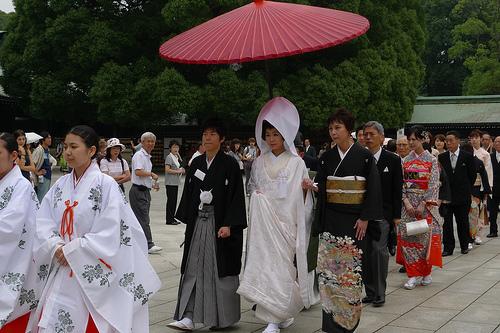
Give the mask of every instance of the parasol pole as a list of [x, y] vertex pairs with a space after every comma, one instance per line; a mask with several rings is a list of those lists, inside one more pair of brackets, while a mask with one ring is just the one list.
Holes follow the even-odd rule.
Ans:
[[271, 81], [271, 76], [268, 63], [268, 60], [264, 60], [265, 66], [266, 78], [268, 86], [269, 99], [271, 100], [273, 97], [273, 93]]

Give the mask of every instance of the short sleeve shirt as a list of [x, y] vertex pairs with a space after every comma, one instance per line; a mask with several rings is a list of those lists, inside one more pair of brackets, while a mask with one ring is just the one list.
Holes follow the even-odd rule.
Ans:
[[131, 179], [133, 184], [147, 186], [145, 187], [152, 188], [152, 179], [150, 176], [146, 177], [140, 177], [135, 174], [135, 170], [143, 170], [147, 172], [151, 172], [152, 168], [151, 155], [147, 153], [143, 148], [141, 150], [134, 154], [132, 158], [132, 166]]
[[100, 167], [101, 171], [108, 174], [113, 177], [119, 176], [129, 169], [128, 162], [124, 159], [122, 159], [123, 163], [123, 169], [122, 167], [122, 163], [119, 158], [115, 161], [109, 161], [105, 158], [103, 159], [102, 159], [100, 163]]

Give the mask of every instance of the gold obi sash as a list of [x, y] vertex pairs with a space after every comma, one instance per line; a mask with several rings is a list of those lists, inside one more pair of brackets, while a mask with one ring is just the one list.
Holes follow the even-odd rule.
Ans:
[[481, 176], [478, 172], [476, 178], [474, 185], [472, 186], [480, 186], [482, 185], [482, 181]]
[[366, 181], [364, 177], [353, 176], [345, 177], [339, 177], [329, 176], [326, 183], [327, 201], [328, 203], [345, 204], [362, 204], [364, 199], [364, 195], [366, 191]]

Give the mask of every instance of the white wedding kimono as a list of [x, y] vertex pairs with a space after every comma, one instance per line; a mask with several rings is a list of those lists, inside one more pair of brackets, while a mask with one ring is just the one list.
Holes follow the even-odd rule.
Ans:
[[[303, 179], [308, 178], [307, 170], [303, 161], [300, 157], [292, 155], [288, 150], [276, 157], [270, 152], [260, 156], [254, 161], [250, 183], [251, 195], [247, 236], [247, 249], [244, 270], [242, 274], [238, 293], [257, 305], [255, 316], [267, 322], [278, 323], [296, 316], [304, 307], [308, 308], [320, 299], [312, 294], [313, 290], [314, 273], [309, 274], [307, 270], [307, 253], [310, 231], [310, 219], [312, 208], [312, 197], [309, 192], [304, 203], [304, 194], [301, 186]], [[296, 257], [296, 268], [293, 262]]]
[[[304, 162], [297, 154], [293, 143], [301, 121], [294, 105], [283, 97], [276, 97], [267, 103], [260, 112], [256, 124], [256, 136], [258, 145], [262, 153], [253, 163], [249, 188], [251, 195], [247, 236], [247, 248], [244, 269], [240, 277], [240, 285], [238, 293], [257, 305], [255, 315], [268, 323], [279, 323], [297, 315], [304, 307], [308, 308], [319, 301], [318, 291], [314, 288], [315, 272], [308, 272], [307, 253], [311, 228], [313, 203], [310, 190], [305, 199], [301, 184], [304, 179], [309, 178]], [[286, 151], [276, 157], [262, 138], [263, 121], [271, 123], [283, 137]]]
[[[43, 199], [37, 218], [37, 230], [34, 248], [35, 260], [50, 264], [50, 273], [36, 312], [32, 313], [28, 327], [34, 332], [64, 332], [81, 333], [85, 332], [90, 314], [99, 332], [144, 333], [149, 331], [148, 300], [160, 287], [161, 282], [148, 260], [146, 240], [142, 230], [125, 197], [115, 181], [109, 176], [101, 173], [96, 163], [92, 162], [79, 181], [75, 182], [73, 173], [60, 178]], [[70, 266], [65, 267], [58, 264], [53, 254], [60, 245]]]
[[12, 321], [36, 308], [40, 289], [40, 282], [45, 279], [48, 272], [45, 266], [37, 266], [33, 263], [32, 252], [33, 241], [35, 230], [35, 218], [38, 207], [38, 200], [30, 182], [23, 175], [17, 165], [0, 180], [0, 328]]

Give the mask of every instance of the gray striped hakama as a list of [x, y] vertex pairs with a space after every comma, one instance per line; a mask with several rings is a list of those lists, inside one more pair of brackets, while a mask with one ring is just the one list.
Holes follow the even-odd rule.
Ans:
[[186, 317], [191, 319], [195, 323], [202, 323], [206, 326], [223, 328], [230, 326], [238, 322], [240, 318], [240, 296], [235, 292], [239, 286], [239, 276], [219, 277], [217, 269], [214, 206], [205, 206], [198, 214], [189, 251], [185, 272], [181, 277], [177, 305], [174, 320], [180, 320]]

